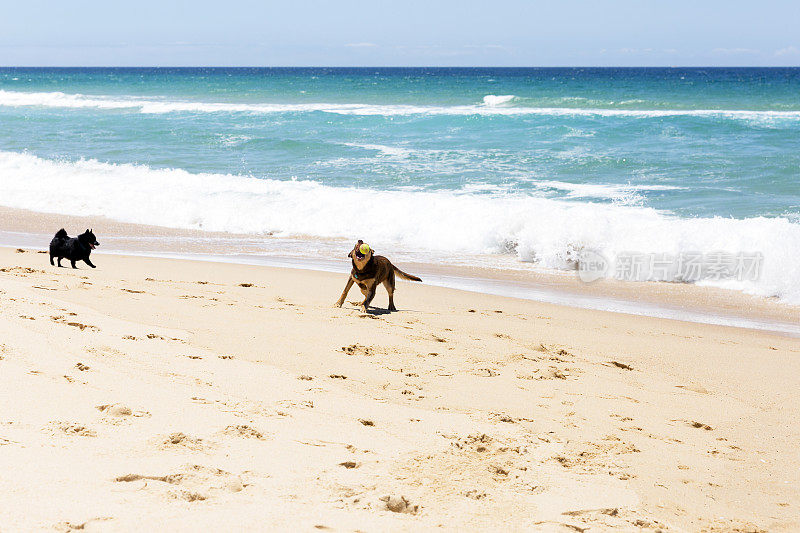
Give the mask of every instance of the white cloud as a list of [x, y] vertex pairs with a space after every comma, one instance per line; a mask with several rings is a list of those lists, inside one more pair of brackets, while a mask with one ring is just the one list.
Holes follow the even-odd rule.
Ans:
[[[652, 48], [629, 48], [625, 47], [627, 48], [622, 48], [618, 50], [619, 53], [624, 54], [651, 54], [658, 51]], [[600, 53], [605, 53], [607, 49], [603, 49]]]
[[473, 44], [464, 45], [464, 48], [478, 49], [493, 50], [506, 50], [507, 48], [506, 46], [498, 44], [483, 44], [479, 45]]
[[716, 48], [712, 50], [713, 54], [727, 55], [750, 54], [759, 54], [761, 50], [746, 48]]
[[791, 56], [800, 55], [800, 49], [794, 46], [790, 46], [775, 51], [774, 54], [776, 56]]
[[376, 47], [377, 45], [373, 43], [367, 42], [361, 42], [357, 43], [349, 43], [344, 45], [345, 47], [354, 48], [369, 48]]

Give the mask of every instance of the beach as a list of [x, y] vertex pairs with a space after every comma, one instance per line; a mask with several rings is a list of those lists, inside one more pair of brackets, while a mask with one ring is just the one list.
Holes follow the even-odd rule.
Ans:
[[[756, 67], [601, 68], [431, 67], [0, 67], [0, 344], [0, 533], [15, 531], [603, 531], [800, 531], [800, 341], [800, 152], [800, 69]], [[342, 308], [334, 308], [352, 266], [348, 255], [358, 238], [423, 283], [399, 281], [392, 313], [383, 287], [367, 313], [359, 312], [360, 292], [353, 289]], [[73, 237], [92, 229], [100, 247], [77, 269], [50, 266], [46, 247], [60, 227]]]
[[397, 285], [397, 313], [383, 313], [387, 296], [379, 290], [372, 313], [358, 313], [356, 290], [342, 309], [332, 307], [346, 280], [340, 273], [201, 261], [95, 253], [96, 269], [57, 269], [36, 248], [0, 248], [0, 456], [1, 530], [83, 530], [202, 529], [361, 530], [485, 529], [572, 531], [617, 529], [636, 531], [795, 531], [800, 525], [797, 454], [800, 360], [797, 338], [762, 331], [599, 311], [404, 282]]
[[[147, 232], [171, 239], [174, 253], [203, 234], [217, 243], [209, 254], [229, 253], [335, 261], [359, 238], [400, 262], [569, 274], [590, 255], [604, 256], [609, 268], [602, 273], [605, 279], [638, 277], [622, 268], [632, 253], [646, 260], [671, 256], [674, 268], [650, 269], [639, 278], [676, 284], [695, 283], [800, 305], [800, 199], [796, 184], [800, 157], [796, 148], [800, 127], [800, 68], [778, 68], [18, 68], [0, 67], [0, 174], [3, 207], [45, 213], [108, 219], [101, 232], [118, 223], [151, 227]], [[679, 257], [698, 254], [711, 264], [720, 254], [761, 258], [757, 272], [738, 276], [678, 272]], [[135, 232], [127, 232], [127, 248], [142, 247]]]

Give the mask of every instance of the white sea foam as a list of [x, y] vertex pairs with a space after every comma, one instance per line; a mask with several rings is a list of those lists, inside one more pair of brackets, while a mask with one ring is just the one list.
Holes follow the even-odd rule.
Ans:
[[[178, 169], [153, 169], [147, 166], [106, 164], [92, 160], [69, 162], [50, 160], [13, 152], [0, 152], [0, 201], [1, 205], [53, 213], [102, 216], [133, 223], [258, 234], [272, 230], [279, 236], [307, 236], [319, 238], [362, 238], [388, 246], [436, 252], [436, 256], [513, 253], [521, 260], [556, 269], [571, 269], [580, 250], [592, 248], [609, 257], [625, 252], [676, 254], [689, 251], [760, 252], [764, 256], [761, 280], [726, 284], [754, 294], [775, 296], [800, 305], [800, 223], [784, 218], [753, 218], [741, 220], [721, 218], [681, 218], [644, 207], [557, 200], [531, 195], [466, 191], [430, 192], [407, 190], [384, 191], [326, 186], [310, 181], [279, 180], [220, 174], [194, 174]], [[556, 182], [554, 186], [567, 189], [576, 185]], [[588, 191], [576, 189], [574, 194], [587, 195]]]
[[607, 184], [585, 183], [572, 183], [553, 180], [529, 180], [528, 183], [541, 190], [556, 190], [564, 192], [566, 198], [588, 198], [609, 199], [620, 204], [631, 205], [643, 204], [646, 198], [642, 193], [650, 191], [660, 191], [681, 190], [685, 187], [667, 185], [651, 184]]
[[348, 143], [342, 143], [342, 145], [376, 151], [383, 156], [388, 156], [400, 159], [407, 158], [412, 152], [412, 150], [406, 149], [401, 147], [376, 144]]
[[483, 99], [483, 103], [487, 106], [499, 106], [511, 103], [515, 99], [515, 95], [486, 95]]
[[488, 104], [441, 106], [430, 105], [307, 103], [301, 104], [279, 103], [232, 103], [156, 100], [133, 97], [90, 96], [57, 92], [24, 92], [0, 90], [0, 106], [11, 107], [27, 107], [32, 106], [66, 108], [127, 109], [147, 114], [183, 113], [254, 113], [258, 114], [319, 112], [344, 115], [371, 116], [452, 115], [508, 115], [583, 116], [650, 118], [684, 116], [746, 120], [768, 122], [779, 120], [800, 120], [800, 111], [684, 109], [660, 109], [656, 110], [566, 107], [533, 107], [504, 105]]
[[247, 142], [253, 139], [253, 137], [248, 135], [221, 134], [217, 136], [219, 144], [223, 146], [230, 147], [238, 146]]

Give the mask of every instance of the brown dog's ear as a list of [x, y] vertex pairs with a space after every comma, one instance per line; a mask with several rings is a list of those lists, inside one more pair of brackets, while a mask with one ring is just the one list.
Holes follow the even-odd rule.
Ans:
[[359, 239], [357, 243], [359, 245], [363, 244], [363, 240]]
[[352, 249], [347, 255], [348, 258], [352, 258], [353, 254], [353, 253]]

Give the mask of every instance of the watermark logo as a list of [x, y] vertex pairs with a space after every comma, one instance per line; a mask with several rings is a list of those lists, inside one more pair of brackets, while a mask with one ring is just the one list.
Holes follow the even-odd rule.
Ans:
[[589, 283], [605, 277], [623, 281], [665, 281], [693, 283], [704, 280], [723, 280], [754, 281], [760, 278], [763, 256], [760, 252], [742, 252], [736, 253], [718, 252], [683, 252], [678, 254], [656, 253], [624, 252], [618, 253], [611, 261], [597, 250], [584, 250], [579, 254], [578, 267], [578, 276], [581, 281]]
[[580, 252], [578, 262], [578, 275], [580, 280], [586, 283], [590, 283], [599, 279], [606, 277], [610, 268], [610, 264], [603, 254], [595, 250], [584, 249]]

